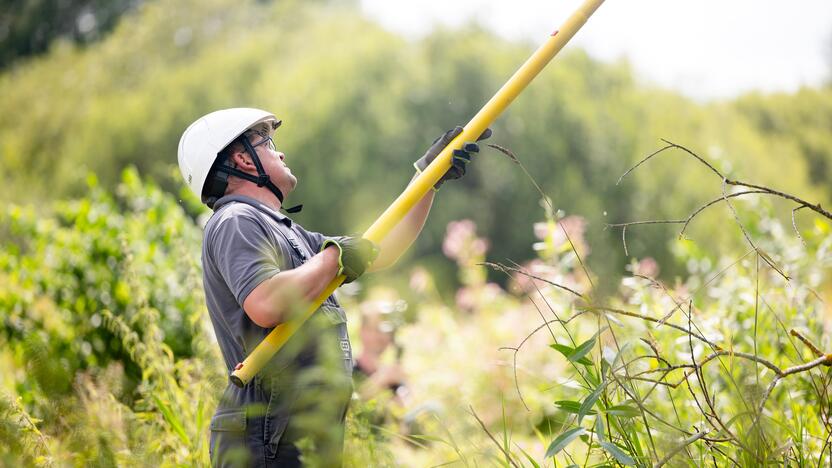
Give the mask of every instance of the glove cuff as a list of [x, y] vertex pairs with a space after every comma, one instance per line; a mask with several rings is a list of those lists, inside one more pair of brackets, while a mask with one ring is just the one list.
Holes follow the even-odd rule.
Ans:
[[322, 244], [320, 251], [321, 253], [327, 248], [332, 245], [336, 246], [338, 250], [338, 270], [336, 276], [343, 275], [344, 267], [342, 259], [343, 254], [343, 250], [340, 244], [336, 241], [332, 239], [326, 239]]
[[[438, 192], [439, 188], [442, 184], [444, 181], [441, 179], [430, 189], [434, 192]], [[418, 177], [423, 171], [416, 165], [420, 162], [418, 160], [415, 164], [414, 162], [414, 167], [416, 170], [415, 177]]]

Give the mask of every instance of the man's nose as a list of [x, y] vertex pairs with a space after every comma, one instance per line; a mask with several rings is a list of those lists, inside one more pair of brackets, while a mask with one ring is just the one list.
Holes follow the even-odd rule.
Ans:
[[283, 161], [285, 160], [285, 154], [281, 152], [279, 152], [277, 153], [280, 160]]

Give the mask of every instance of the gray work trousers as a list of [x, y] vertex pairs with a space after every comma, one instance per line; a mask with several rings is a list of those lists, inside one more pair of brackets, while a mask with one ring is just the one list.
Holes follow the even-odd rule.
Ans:
[[283, 364], [263, 372], [242, 389], [229, 383], [211, 421], [210, 452], [212, 467], [288, 467], [301, 466], [300, 447], [304, 448], [304, 465], [340, 466], [344, 436], [344, 421], [352, 391], [352, 358], [346, 323], [315, 331], [314, 347], [305, 346], [303, 351]]

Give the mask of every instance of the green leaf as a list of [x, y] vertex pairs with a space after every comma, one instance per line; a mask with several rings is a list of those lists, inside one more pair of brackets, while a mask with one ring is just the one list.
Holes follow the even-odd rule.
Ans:
[[593, 407], [597, 401], [605, 387], [605, 384], [600, 385], [589, 395], [586, 398], [582, 403], [579, 409], [578, 418], [578, 424], [586, 416]]
[[563, 449], [576, 438], [587, 431], [581, 427], [577, 427], [562, 433], [550, 444], [545, 454], [545, 458], [553, 457], [555, 455]]
[[556, 343], [549, 346], [558, 351], [565, 357], [572, 362], [576, 362], [582, 365], [589, 366], [593, 365], [592, 361], [587, 358], [583, 357], [578, 359], [573, 359], [569, 357], [575, 353], [575, 349], [567, 345]]
[[576, 348], [574, 350], [567, 358], [573, 362], [577, 362], [586, 356], [596, 344], [597, 334], [591, 338], [580, 345]]
[[573, 353], [575, 349], [567, 345], [556, 343], [550, 345], [550, 347], [558, 351], [567, 358], [571, 353]]
[[603, 417], [596, 418], [595, 431], [597, 437], [599, 441], [605, 441], [606, 439], [605, 429], [603, 421]]
[[[581, 405], [581, 402], [568, 400], [555, 401], [555, 405], [560, 409], [565, 412], [575, 414], [579, 414]], [[586, 414], [591, 415], [596, 414], [595, 410], [591, 410]]]
[[621, 404], [623, 405], [616, 405], [608, 407], [605, 411], [607, 414], [620, 417], [629, 418], [641, 417], [641, 410], [637, 407]]
[[606, 451], [612, 455], [618, 462], [624, 465], [635, 465], [635, 460], [613, 443], [608, 441], [599, 441], [599, 445]]

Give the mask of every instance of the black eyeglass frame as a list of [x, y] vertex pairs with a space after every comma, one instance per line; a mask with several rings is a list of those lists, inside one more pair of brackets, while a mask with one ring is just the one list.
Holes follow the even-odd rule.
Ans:
[[272, 137], [271, 136], [267, 136], [262, 139], [262, 140], [255, 144], [251, 145], [252, 148], [255, 148], [267, 142], [269, 142], [268, 148], [273, 151], [276, 151], [276, 146]]

